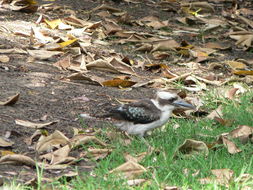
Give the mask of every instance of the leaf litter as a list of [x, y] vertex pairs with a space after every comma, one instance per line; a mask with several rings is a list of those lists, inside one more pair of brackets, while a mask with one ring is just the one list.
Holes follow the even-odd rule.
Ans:
[[[0, 70], [21, 71], [19, 65], [9, 65], [10, 60], [16, 57], [25, 56], [31, 65], [36, 65], [41, 70], [45, 69], [44, 64], [54, 65], [57, 69], [53, 71], [56, 76], [55, 80], [40, 79], [42, 82], [46, 80], [51, 86], [57, 80], [62, 81], [56, 84], [66, 84], [80, 87], [84, 87], [83, 81], [91, 82], [97, 88], [88, 87], [92, 91], [87, 102], [87, 107], [74, 107], [81, 110], [86, 109], [90, 110], [90, 102], [95, 102], [92, 106], [96, 105], [99, 98], [92, 100], [95, 91], [100, 88], [115, 87], [111, 94], [126, 90], [134, 93], [141, 91], [140, 87], [151, 89], [163, 88], [170, 89], [174, 88], [175, 82], [182, 82], [182, 87], [191, 95], [198, 95], [214, 87], [230, 85], [231, 81], [237, 81], [252, 85], [252, 60], [248, 53], [252, 46], [252, 33], [247, 27], [252, 27], [249, 13], [242, 16], [234, 9], [226, 10], [222, 13], [216, 10], [216, 6], [223, 6], [223, 1], [216, 4], [205, 2], [193, 2], [161, 1], [144, 3], [137, 1], [124, 0], [120, 6], [111, 2], [95, 7], [96, 3], [90, 3], [94, 6], [82, 16], [89, 16], [87, 18], [76, 16], [81, 10], [67, 9], [61, 9], [61, 5], [54, 4], [40, 5], [33, 1], [25, 1], [21, 6], [20, 1], [1, 2], [3, 8], [22, 12], [43, 12], [43, 16], [31, 20], [26, 24], [22, 23], [14, 28], [8, 23], [1, 22], [0, 32], [9, 39], [13, 38], [17, 41], [23, 40], [22, 43], [17, 43], [8, 48], [1, 48], [0, 53], [7, 56], [1, 56]], [[32, 123], [25, 119], [18, 120], [16, 116], [11, 118], [17, 124], [28, 127], [31, 138], [27, 140], [30, 149], [35, 150], [39, 155], [39, 166], [48, 169], [66, 169], [70, 165], [74, 164], [79, 165], [81, 156], [86, 159], [91, 158], [98, 161], [104, 158], [113, 151], [107, 144], [94, 135], [76, 134], [70, 138], [70, 134], [59, 126], [71, 117], [65, 118], [58, 115], [57, 116], [57, 130], [48, 128], [45, 132], [41, 129], [54, 123]], [[232, 140], [237, 138], [242, 143], [252, 142], [252, 126], [241, 125], [227, 134], [221, 134], [211, 147], [204, 142], [188, 138], [177, 150], [187, 154], [197, 154], [202, 151], [206, 156], [210, 148], [214, 148], [215, 144], [223, 144], [231, 155], [242, 152]], [[138, 163], [138, 159], [127, 155], [125, 163], [110, 171], [110, 173], [120, 173], [133, 181], [128, 181], [129, 185], [137, 185], [143, 183], [147, 179], [135, 179], [141, 174], [148, 171], [145, 167]], [[34, 166], [36, 158], [10, 152], [0, 158], [0, 162]], [[143, 4], [147, 9], [154, 8], [161, 13], [161, 17], [130, 12], [124, 5], [130, 6], [136, 4]], [[229, 122], [224, 119], [220, 107], [207, 117], [227, 126]], [[231, 175], [219, 174], [215, 171], [212, 171], [218, 182], [225, 185], [230, 181]], [[227, 92], [225, 96], [233, 101], [242, 88], [237, 86]], [[0, 105], [13, 105], [18, 102], [18, 94], [5, 101], [0, 102]], [[58, 98], [54, 95], [59, 89], [50, 89], [49, 98], [43, 101], [55, 102]], [[16, 147], [14, 142], [1, 138], [1, 144], [5, 147]], [[88, 146], [87, 151], [76, 156], [71, 155], [83, 146]], [[37, 91], [33, 89], [24, 93], [32, 97], [42, 95]], [[172, 15], [177, 12], [177, 16], [160, 18], [165, 14], [160, 10], [167, 11]], [[7, 117], [13, 107], [0, 109], [8, 109], [3, 115]], [[35, 117], [30, 115], [29, 121], [33, 121]], [[100, 19], [95, 21], [93, 17], [97, 15]], [[225, 50], [231, 50], [231, 54], [226, 54]], [[61, 98], [67, 94], [58, 94]], [[50, 118], [54, 121], [54, 117], [49, 115]], [[23, 114], [21, 118], [25, 118], [26, 114]], [[244, 52], [246, 56], [240, 57]], [[216, 11], [220, 16], [215, 16]], [[75, 14], [68, 16], [70, 12]], [[219, 42], [211, 42], [215, 39]], [[27, 79], [33, 81], [33, 77]], [[21, 101], [29, 101], [27, 98]], [[139, 97], [144, 95], [140, 92]], [[36, 128], [41, 130], [35, 132]], [[84, 94], [81, 92], [80, 97]]]

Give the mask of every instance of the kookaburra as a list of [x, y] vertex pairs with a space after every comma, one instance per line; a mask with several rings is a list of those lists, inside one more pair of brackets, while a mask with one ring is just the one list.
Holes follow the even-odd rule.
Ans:
[[142, 137], [145, 136], [146, 132], [155, 128], [163, 126], [169, 119], [172, 113], [175, 108], [187, 108], [194, 109], [194, 106], [186, 102], [180, 98], [177, 94], [163, 91], [157, 91], [155, 99], [144, 99], [137, 102], [121, 105], [117, 107], [109, 109], [107, 114], [104, 116], [110, 117], [116, 120], [115, 125], [121, 130], [125, 131], [129, 134], [133, 134], [138, 135]]

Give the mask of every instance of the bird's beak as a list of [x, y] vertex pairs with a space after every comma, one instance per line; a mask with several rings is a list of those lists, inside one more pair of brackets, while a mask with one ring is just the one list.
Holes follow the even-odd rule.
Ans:
[[193, 105], [188, 103], [183, 100], [177, 100], [172, 103], [172, 104], [177, 107], [187, 108], [194, 109], [195, 109], [195, 105], [194, 107]]

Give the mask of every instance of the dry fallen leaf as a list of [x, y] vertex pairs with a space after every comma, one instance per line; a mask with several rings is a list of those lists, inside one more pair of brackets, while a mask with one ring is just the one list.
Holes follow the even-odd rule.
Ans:
[[112, 152], [112, 149], [101, 149], [89, 148], [88, 151], [89, 155], [90, 153], [91, 155], [95, 161], [96, 160], [97, 160], [105, 158], [106, 156]]
[[121, 87], [125, 88], [130, 87], [136, 84], [138, 82], [136, 82], [129, 80], [125, 80], [117, 78], [113, 78], [115, 79], [105, 81], [101, 84], [103, 84], [103, 86], [114, 87]]
[[163, 190], [178, 190], [182, 189], [176, 186], [166, 186], [166, 188], [165, 186]]
[[10, 58], [6, 55], [0, 55], [0, 62], [5, 63], [9, 62], [10, 60]]
[[132, 179], [138, 176], [147, 171], [143, 166], [135, 162], [131, 161], [127, 161], [127, 162], [110, 171], [109, 173], [117, 173], [124, 174], [122, 175], [128, 179]]
[[209, 154], [209, 152], [207, 145], [203, 142], [201, 141], [197, 141], [192, 139], [186, 139], [182, 145], [180, 145], [177, 152], [178, 152], [188, 155], [192, 155], [204, 153], [202, 154], [207, 155]]
[[0, 101], [0, 105], [5, 105], [3, 106], [7, 105], [11, 105], [15, 104], [18, 100], [20, 95], [20, 93], [17, 94], [8, 98], [8, 100], [4, 101], [5, 102]]
[[28, 121], [27, 121], [16, 119], [15, 122], [18, 126], [19, 125], [30, 128], [39, 129], [43, 128], [50, 125], [57, 123], [59, 121], [55, 121], [44, 123], [35, 123]]
[[243, 150], [241, 150], [231, 141], [230, 141], [226, 135], [221, 135], [218, 140], [217, 143], [220, 144], [224, 144], [230, 154], [235, 154], [240, 152]]
[[211, 173], [216, 177], [214, 178], [209, 177], [205, 178], [199, 179], [200, 183], [203, 184], [211, 184], [216, 183], [222, 185], [229, 185], [229, 184], [233, 178], [233, 176], [234, 172], [232, 170], [228, 169], [214, 169], [210, 171], [212, 172]]
[[144, 159], [145, 157], [148, 153], [147, 152], [143, 152], [135, 156], [131, 156], [130, 154], [125, 154], [124, 157], [126, 161], [132, 161], [137, 163]]
[[235, 129], [230, 132], [229, 135], [229, 136], [233, 138], [237, 138], [241, 141], [240, 142], [244, 144], [248, 142], [252, 137], [253, 131], [253, 127], [252, 127], [245, 125], [241, 125], [239, 126]]
[[213, 110], [210, 114], [205, 117], [209, 119], [214, 119], [215, 117], [220, 118], [224, 117], [223, 116], [222, 111], [222, 106], [220, 105], [217, 109]]
[[41, 136], [39, 140], [36, 145], [36, 151], [39, 153], [46, 151], [48, 152], [53, 150], [55, 148], [60, 148], [61, 145], [67, 145], [65, 144], [69, 143], [69, 139], [62, 133], [60, 131], [56, 130], [55, 132], [50, 135], [45, 137], [46, 136]]
[[34, 167], [36, 166], [36, 162], [34, 160], [27, 156], [19, 154], [7, 154], [9, 155], [2, 156], [0, 159], [0, 164], [20, 164]]
[[253, 39], [253, 33], [250, 31], [239, 31], [237, 32], [232, 32], [229, 34], [230, 38], [237, 40], [236, 45], [240, 47], [242, 47], [246, 49], [249, 49], [247, 48], [251, 47]]
[[71, 149], [69, 145], [66, 145], [62, 147], [53, 152], [48, 153], [40, 156], [39, 158], [42, 159], [44, 159], [50, 162], [50, 164], [58, 164], [63, 162], [63, 160], [66, 161], [66, 159], [68, 156]]
[[75, 73], [68, 76], [65, 78], [72, 80], [83, 80], [91, 82], [96, 84], [99, 85], [103, 86], [104, 79], [98, 76], [84, 73], [80, 72], [81, 73]]
[[86, 67], [89, 71], [89, 69], [94, 69], [111, 72], [114, 73], [121, 73], [133, 75], [137, 75], [136, 74], [131, 66], [128, 65], [122, 61], [115, 58], [110, 58], [106, 60], [99, 59], [94, 61], [87, 64], [86, 63]]
[[140, 185], [148, 180], [144, 179], [131, 179], [133, 180], [128, 180], [127, 183], [129, 186], [136, 186]]
[[57, 51], [50, 51], [39, 49], [41, 50], [27, 50], [27, 51], [29, 54], [30, 55], [35, 58], [41, 60], [46, 60], [52, 58], [56, 56], [62, 55], [65, 52]]
[[11, 147], [14, 143], [9, 140], [4, 139], [6, 138], [0, 137], [0, 147]]

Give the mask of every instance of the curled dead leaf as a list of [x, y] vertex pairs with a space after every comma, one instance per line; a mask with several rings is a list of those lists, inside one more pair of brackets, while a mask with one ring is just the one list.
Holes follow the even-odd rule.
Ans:
[[211, 169], [211, 173], [216, 177], [212, 178], [210, 177], [199, 179], [199, 180], [201, 184], [211, 184], [216, 183], [222, 185], [228, 185], [231, 181], [233, 178], [233, 176], [234, 172], [232, 170], [228, 169], [213, 169], [212, 171]]
[[148, 180], [144, 179], [131, 179], [133, 180], [128, 180], [127, 183], [129, 186], [135, 186], [140, 185]]
[[16, 119], [15, 122], [18, 126], [19, 125], [30, 128], [40, 129], [53, 124], [57, 123], [59, 121], [55, 121], [44, 123], [35, 123], [28, 121], [27, 121]]
[[3, 106], [7, 105], [11, 105], [15, 104], [18, 100], [20, 95], [20, 93], [17, 93], [17, 94], [8, 98], [8, 100], [4, 101], [5, 102], [0, 101], [0, 105], [5, 105]]
[[205, 117], [209, 119], [214, 119], [215, 117], [220, 118], [224, 117], [223, 116], [222, 111], [222, 106], [220, 105], [217, 109], [213, 110], [210, 114]]
[[209, 153], [208, 147], [207, 146], [203, 141], [199, 141], [191, 139], [186, 139], [183, 144], [179, 146], [177, 153], [176, 151], [176, 156], [178, 152], [182, 153], [186, 155], [190, 155], [201, 154], [201, 153], [205, 155], [208, 155]]
[[53, 152], [48, 153], [40, 156], [39, 158], [41, 159], [45, 159], [51, 163], [49, 164], [58, 164], [64, 162], [66, 162], [66, 158], [67, 158], [71, 149], [69, 145], [65, 145], [65, 146], [60, 148]]
[[235, 129], [230, 132], [229, 135], [229, 136], [233, 138], [237, 138], [241, 141], [240, 142], [244, 144], [250, 141], [252, 137], [253, 131], [253, 127], [252, 127], [245, 125], [241, 125], [239, 126]]
[[235, 144], [236, 143], [234, 143], [230, 140], [229, 139], [227, 136], [228, 135], [221, 135], [218, 140], [217, 142], [218, 144], [222, 144], [225, 145], [225, 146], [230, 154], [235, 154], [241, 152], [242, 150], [238, 148]]
[[56, 130], [55, 132], [50, 135], [45, 137], [46, 136], [41, 136], [41, 137], [37, 143], [35, 148], [38, 153], [40, 153], [46, 151], [48, 152], [53, 150], [53, 148], [58, 148], [62, 145], [69, 143], [69, 139], [62, 133], [60, 131]]
[[99, 149], [89, 148], [88, 151], [89, 155], [90, 153], [94, 159], [97, 160], [105, 158], [106, 156], [112, 152], [112, 149]]
[[9, 62], [10, 60], [10, 58], [6, 55], [0, 55], [0, 62], [5, 63]]
[[0, 147], [11, 147], [14, 143], [9, 140], [7, 140], [2, 137], [0, 137]]
[[132, 179], [137, 176], [138, 176], [147, 171], [143, 166], [137, 163], [130, 160], [114, 169], [109, 172], [110, 173], [120, 173], [128, 179]]
[[27, 156], [19, 154], [9, 154], [7, 155], [6, 155], [0, 158], [0, 164], [20, 164], [30, 166], [34, 166], [32, 167], [36, 166], [36, 162], [34, 160]]

